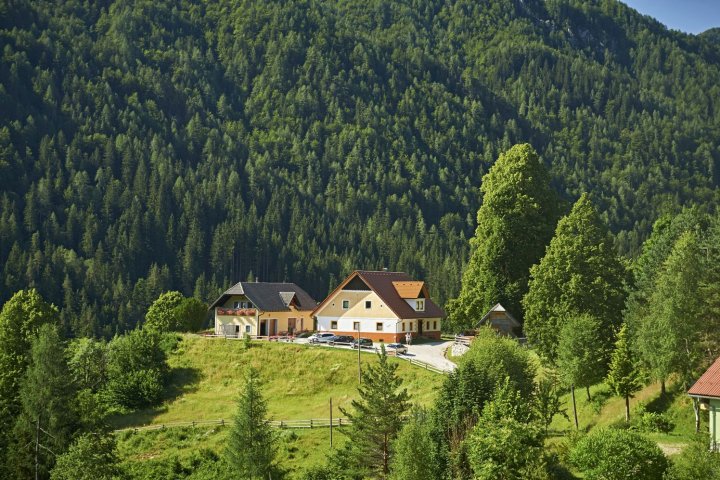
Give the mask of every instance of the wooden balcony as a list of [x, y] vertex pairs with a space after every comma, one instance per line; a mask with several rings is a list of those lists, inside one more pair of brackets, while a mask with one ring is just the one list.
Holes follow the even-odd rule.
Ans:
[[255, 316], [257, 312], [254, 308], [237, 309], [231, 308], [216, 308], [216, 315], [223, 316]]

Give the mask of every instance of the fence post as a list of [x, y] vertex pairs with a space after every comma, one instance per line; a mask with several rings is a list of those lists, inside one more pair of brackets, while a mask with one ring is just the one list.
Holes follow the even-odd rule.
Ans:
[[313, 419], [310, 419], [310, 427], [312, 430], [313, 426]]

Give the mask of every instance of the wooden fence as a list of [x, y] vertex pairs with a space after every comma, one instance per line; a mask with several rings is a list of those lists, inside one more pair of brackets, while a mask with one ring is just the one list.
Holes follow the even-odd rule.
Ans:
[[[212, 426], [226, 426], [233, 423], [231, 419], [221, 419], [217, 420], [200, 420], [194, 421], [172, 422], [134, 427], [130, 427], [114, 430], [114, 434], [127, 431], [140, 431], [163, 430], [170, 428], [187, 427]], [[330, 421], [328, 417], [324, 419], [310, 419], [288, 420], [272, 420], [267, 422], [271, 427], [278, 428], [297, 429], [330, 427]], [[332, 427], [343, 427], [351, 424], [350, 420], [346, 418], [332, 418]]]

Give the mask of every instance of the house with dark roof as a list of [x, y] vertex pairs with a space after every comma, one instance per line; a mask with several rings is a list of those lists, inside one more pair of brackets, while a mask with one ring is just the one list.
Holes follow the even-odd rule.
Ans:
[[708, 369], [692, 386], [688, 391], [688, 395], [693, 398], [693, 404], [695, 412], [696, 426], [696, 431], [699, 431], [700, 421], [700, 414], [699, 409], [708, 410], [709, 416], [710, 449], [717, 451], [720, 446], [720, 360], [719, 357]]
[[489, 326], [500, 335], [514, 338], [518, 337], [517, 332], [519, 332], [521, 328], [521, 324], [499, 303], [498, 303], [490, 309], [476, 325], [478, 328], [484, 326]]
[[405, 341], [407, 334], [413, 337], [420, 336], [439, 339], [444, 311], [431, 300], [427, 283], [413, 279], [403, 272], [373, 271], [354, 271], [313, 311], [318, 331], [325, 331], [343, 335], [359, 335], [376, 341], [393, 342]]
[[290, 335], [313, 329], [312, 312], [317, 305], [316, 301], [300, 287], [293, 283], [239, 282], [227, 290], [209, 306], [215, 313], [215, 334], [241, 337], [245, 335], [268, 337], [286, 334]]

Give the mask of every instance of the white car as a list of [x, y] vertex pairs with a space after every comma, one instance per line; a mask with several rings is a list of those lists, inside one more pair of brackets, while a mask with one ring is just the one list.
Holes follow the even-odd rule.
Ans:
[[394, 353], [395, 355], [400, 354], [407, 354], [408, 350], [406, 346], [400, 343], [391, 343], [386, 345], [386, 351], [391, 354]]
[[309, 343], [330, 343], [335, 338], [335, 334], [327, 332], [320, 332], [312, 335], [308, 338]]

